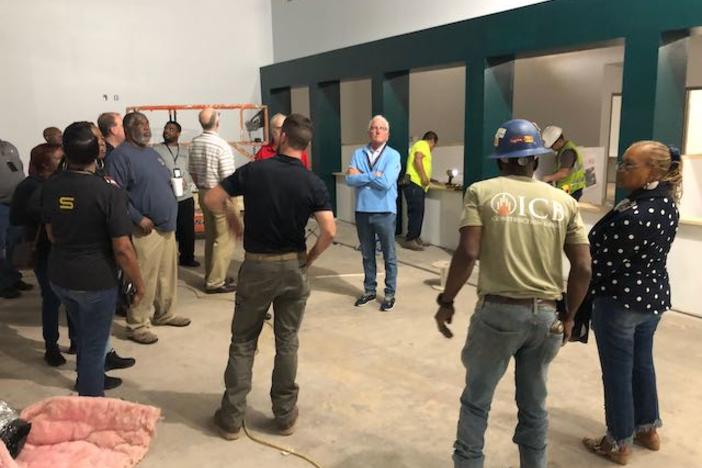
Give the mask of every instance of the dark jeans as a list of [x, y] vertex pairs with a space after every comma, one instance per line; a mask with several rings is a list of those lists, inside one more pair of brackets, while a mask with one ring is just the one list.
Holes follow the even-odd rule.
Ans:
[[104, 396], [104, 376], [105, 352], [111, 329], [112, 319], [115, 310], [117, 295], [117, 288], [94, 291], [79, 291], [62, 288], [52, 283], [52, 287], [66, 308], [67, 312], [75, 327], [77, 342], [77, 389], [80, 396]]
[[546, 452], [548, 424], [546, 406], [547, 389], [546, 385], [548, 366], [557, 354], [561, 346], [563, 334], [551, 332], [551, 327], [557, 319], [556, 308], [542, 303], [526, 305], [517, 305], [494, 303], [480, 299], [470, 322], [466, 344], [462, 352], [462, 360], [466, 370], [466, 385], [461, 398], [461, 408], [453, 458], [455, 468], [482, 468], [484, 464], [484, 434], [487, 428], [488, 416], [495, 389], [505, 372], [511, 359], [515, 359], [515, 398], [518, 408], [518, 422], [512, 441], [519, 445], [520, 468], [547, 468]]
[[385, 264], [385, 298], [390, 299], [395, 296], [397, 279], [397, 270], [395, 236], [395, 227], [396, 215], [392, 213], [372, 213], [356, 212], [355, 216], [357, 231], [363, 259], [364, 276], [364, 294], [375, 294], [377, 285], [376, 276], [377, 269], [376, 264], [376, 235], [379, 239]]
[[[52, 288], [49, 281], [47, 272], [48, 264], [48, 255], [39, 255], [36, 260], [34, 271], [36, 277], [40, 288], [42, 300], [42, 328], [45, 345], [46, 350], [58, 348], [59, 332], [59, 312], [61, 301]], [[71, 318], [69, 315], [67, 319], [69, 339], [72, 344], [76, 339], [76, 335]]]
[[6, 204], [0, 202], [0, 290], [9, 289], [13, 289], [18, 281], [22, 278], [21, 274], [14, 266], [11, 261], [14, 246], [21, 236], [21, 229], [15, 226], [11, 226], [9, 220], [10, 207]]
[[593, 303], [592, 325], [596, 338], [602, 371], [602, 378], [604, 387], [605, 411], [608, 436], [619, 445], [631, 444], [634, 433], [660, 427], [661, 423], [659, 412], [654, 364], [652, 355], [654, 334], [660, 320], [660, 315], [633, 312], [625, 308], [611, 298], [596, 298]]
[[425, 199], [426, 193], [423, 188], [413, 183], [408, 183], [410, 184], [404, 187], [404, 192], [407, 204], [407, 216], [408, 216], [406, 240], [409, 241], [417, 239], [421, 236], [425, 205]]
[[294, 415], [299, 388], [295, 382], [297, 369], [298, 334], [310, 290], [304, 257], [298, 259], [283, 261], [253, 261], [246, 258], [239, 271], [228, 363], [224, 375], [226, 389], [222, 398], [221, 421], [234, 431], [241, 427], [245, 413], [247, 395], [251, 388], [252, 370], [257, 343], [266, 313], [272, 303], [274, 314], [274, 328], [276, 352], [270, 393], [274, 417], [285, 425]]
[[195, 234], [194, 223], [194, 200], [192, 197], [178, 202], [176, 237], [179, 251], [179, 263], [194, 261]]

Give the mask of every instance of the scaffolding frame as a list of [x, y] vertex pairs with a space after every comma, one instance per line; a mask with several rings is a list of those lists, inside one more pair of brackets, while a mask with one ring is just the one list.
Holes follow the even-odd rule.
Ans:
[[167, 111], [169, 115], [169, 120], [177, 121], [177, 111], [182, 110], [202, 110], [210, 108], [217, 110], [239, 110], [240, 136], [245, 130], [245, 124], [244, 111], [263, 111], [263, 141], [242, 140], [228, 141], [226, 142], [235, 149], [243, 156], [249, 159], [254, 159], [255, 155], [255, 151], [249, 151], [247, 147], [253, 148], [263, 146], [268, 144], [269, 128], [269, 123], [268, 106], [248, 103], [242, 104], [202, 104], [150, 105], [128, 106], [125, 113], [134, 112], [140, 112]]

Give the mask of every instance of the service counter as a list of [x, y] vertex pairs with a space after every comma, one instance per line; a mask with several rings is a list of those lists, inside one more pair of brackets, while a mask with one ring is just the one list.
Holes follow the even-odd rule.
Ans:
[[[461, 191], [438, 184], [432, 184], [427, 194], [425, 205], [425, 211], [422, 232], [422, 239], [433, 245], [453, 250], [457, 247], [459, 239], [458, 229], [463, 207], [463, 195]], [[334, 173], [336, 179], [337, 219], [355, 224], [355, 189], [346, 185], [344, 173]], [[406, 225], [407, 221], [406, 208], [403, 196], [400, 192], [399, 196], [403, 197], [403, 233], [406, 232]]]

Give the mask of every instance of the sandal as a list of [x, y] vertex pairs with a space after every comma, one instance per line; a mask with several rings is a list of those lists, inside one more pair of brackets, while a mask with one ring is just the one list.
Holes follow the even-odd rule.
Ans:
[[600, 439], [584, 438], [582, 441], [585, 447], [592, 452], [609, 460], [620, 465], [627, 465], [629, 457], [631, 454], [631, 449], [627, 446], [617, 447], [616, 444], [612, 444], [607, 438], [607, 436], [605, 436]]

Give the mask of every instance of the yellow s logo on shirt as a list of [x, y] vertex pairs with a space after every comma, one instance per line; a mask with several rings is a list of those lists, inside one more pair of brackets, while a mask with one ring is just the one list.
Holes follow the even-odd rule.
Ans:
[[73, 210], [74, 208], [74, 204], [75, 200], [74, 197], [59, 197], [59, 208], [62, 210]]

